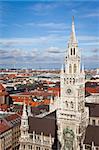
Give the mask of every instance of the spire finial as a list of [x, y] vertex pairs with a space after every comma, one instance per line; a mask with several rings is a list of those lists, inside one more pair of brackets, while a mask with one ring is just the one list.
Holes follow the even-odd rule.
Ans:
[[72, 16], [72, 24], [74, 21], [74, 16]]
[[73, 15], [72, 17], [72, 30], [70, 38], [70, 43], [69, 41], [70, 44], [77, 43], [75, 32], [74, 17]]
[[28, 109], [27, 107], [28, 116], [32, 116], [30, 103], [28, 101]]

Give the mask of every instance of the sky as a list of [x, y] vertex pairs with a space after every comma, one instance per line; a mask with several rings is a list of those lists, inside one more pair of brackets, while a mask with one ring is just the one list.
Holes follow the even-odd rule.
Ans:
[[99, 68], [99, 4], [98, 0], [92, 0], [88, 1], [84, 0], [78, 0], [80, 1], [72, 0], [70, 1], [66, 0], [60, 1], [56, 0], [52, 1], [48, 0], [45, 1], [41, 0], [36, 1], [30, 0], [21, 0], [23, 1], [16, 0], [12, 0], [6, 1], [4, 0], [0, 1], [0, 68], [29, 68], [36, 69], [40, 68], [49, 69], [60, 69], [65, 57], [65, 53], [67, 49], [67, 44], [69, 40], [71, 31], [72, 16], [74, 16], [75, 20], [76, 35], [77, 37], [79, 48], [81, 52], [81, 60], [85, 67], [90, 69], [93, 68]]

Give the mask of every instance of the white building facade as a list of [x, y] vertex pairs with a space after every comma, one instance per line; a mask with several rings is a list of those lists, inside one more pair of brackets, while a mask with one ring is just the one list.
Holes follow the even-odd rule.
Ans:
[[61, 150], [79, 150], [83, 149], [83, 143], [85, 135], [86, 128], [88, 124], [88, 110], [89, 109], [85, 108], [85, 75], [83, 66], [81, 71], [80, 69], [81, 67], [81, 59], [77, 41], [75, 33], [74, 19], [73, 17], [72, 24], [72, 30], [69, 43], [68, 42], [68, 46], [66, 55], [65, 59], [65, 63], [62, 67], [61, 72], [61, 78], [60, 76], [61, 82], [61, 90], [60, 101], [58, 102], [57, 115], [58, 134], [58, 138], [59, 140], [58, 145], [58, 149]]

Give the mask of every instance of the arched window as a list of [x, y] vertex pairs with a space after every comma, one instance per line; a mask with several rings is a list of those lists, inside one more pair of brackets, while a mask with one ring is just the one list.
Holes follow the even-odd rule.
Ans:
[[65, 104], [66, 102], [66, 107], [68, 107], [68, 102], [66, 100]]
[[67, 85], [68, 83], [68, 77], [67, 79]]
[[72, 67], [70, 63], [69, 68], [69, 73], [72, 73]]
[[71, 100], [71, 108], [73, 108], [73, 102]]
[[73, 85], [75, 83], [75, 79], [73, 77]]
[[72, 54], [72, 47], [71, 49], [71, 56]]
[[75, 47], [74, 49], [74, 56], [75, 54]]
[[74, 64], [74, 73], [76, 73], [76, 68], [77, 70], [76, 64]]
[[70, 77], [70, 82], [71, 84], [72, 80]]

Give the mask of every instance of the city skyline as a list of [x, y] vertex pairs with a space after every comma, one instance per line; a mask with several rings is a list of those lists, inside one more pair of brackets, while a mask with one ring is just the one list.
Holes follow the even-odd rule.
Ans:
[[84, 2], [77, 1], [71, 2], [67, 1], [67, 2], [44, 2], [20, 1], [22, 2], [17, 1], [13, 1], [5, 2], [1, 1], [0, 4], [0, 33], [0, 68], [4, 67], [9, 68], [15, 67], [16, 68], [45, 68], [52, 69], [56, 68], [60, 69], [63, 61], [67, 46], [67, 43], [70, 37], [72, 17], [73, 15], [75, 18], [76, 34], [78, 42], [79, 48], [81, 49], [82, 61], [86, 68], [95, 68], [99, 67], [98, 63], [99, 61], [99, 1], [89, 2], [88, 1]]

